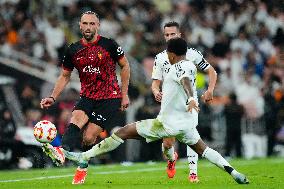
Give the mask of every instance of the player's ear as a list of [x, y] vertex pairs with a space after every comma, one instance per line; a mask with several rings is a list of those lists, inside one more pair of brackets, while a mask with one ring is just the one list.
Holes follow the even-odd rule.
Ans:
[[78, 23], [81, 30], [81, 23], [80, 25], [81, 21], [78, 22]]
[[174, 58], [173, 56], [174, 54], [170, 52], [167, 52], [169, 61], [170, 61], [171, 64]]

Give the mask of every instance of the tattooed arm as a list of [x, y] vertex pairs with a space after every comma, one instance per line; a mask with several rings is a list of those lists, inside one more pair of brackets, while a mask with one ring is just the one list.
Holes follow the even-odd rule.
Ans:
[[199, 112], [198, 101], [197, 103], [193, 97], [193, 91], [191, 86], [191, 82], [189, 78], [187, 77], [185, 77], [181, 79], [181, 84], [183, 87], [188, 99], [186, 103], [188, 106], [188, 111], [192, 112], [192, 109], [194, 109], [198, 112]]

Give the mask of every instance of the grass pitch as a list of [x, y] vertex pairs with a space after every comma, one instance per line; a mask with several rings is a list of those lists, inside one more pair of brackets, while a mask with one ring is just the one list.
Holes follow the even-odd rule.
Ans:
[[162, 162], [153, 164], [138, 163], [131, 166], [114, 165], [98, 166], [91, 166], [88, 171], [87, 179], [84, 185], [77, 186], [71, 184], [73, 175], [76, 167], [62, 168], [39, 169], [22, 171], [23, 170], [13, 171], [0, 171], [0, 188], [3, 189], [58, 189], [72, 188], [89, 189], [100, 189], [104, 188], [111, 189], [170, 189], [180, 189], [184, 188], [197, 189], [238, 189], [242, 188], [249, 189], [284, 189], [284, 158], [269, 158], [267, 159], [243, 160], [244, 159], [233, 160], [229, 162], [241, 172], [246, 174], [250, 180], [250, 184], [246, 185], [238, 185], [229, 175], [207, 161], [203, 160], [199, 161], [198, 171], [200, 182], [196, 184], [189, 183], [187, 179], [188, 171], [186, 162], [179, 161], [177, 164], [177, 173], [174, 179], [168, 179], [165, 170], [166, 163]]

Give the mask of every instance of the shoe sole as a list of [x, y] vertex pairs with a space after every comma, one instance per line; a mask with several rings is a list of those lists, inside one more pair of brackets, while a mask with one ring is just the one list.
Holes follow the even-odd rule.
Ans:
[[77, 183], [73, 182], [71, 183], [74, 185], [79, 185], [84, 184], [85, 180]]
[[42, 147], [44, 153], [51, 158], [51, 159], [55, 164], [57, 166], [62, 166], [64, 164], [64, 160], [60, 160], [62, 159], [58, 156], [60, 155], [55, 155], [58, 153], [54, 148], [49, 146], [49, 144], [43, 144]]

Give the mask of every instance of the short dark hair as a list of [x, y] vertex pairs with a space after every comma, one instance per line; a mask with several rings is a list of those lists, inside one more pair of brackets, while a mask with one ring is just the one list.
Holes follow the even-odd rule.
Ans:
[[188, 46], [187, 47], [187, 43], [184, 39], [180, 38], [172, 38], [174, 39], [170, 39], [167, 43], [167, 51], [175, 54], [178, 56], [181, 56], [186, 54]]
[[82, 18], [83, 15], [87, 14], [91, 15], [89, 14], [95, 15], [99, 20], [99, 17], [97, 13], [93, 11], [86, 11], [82, 13], [80, 18]]
[[164, 28], [167, 27], [175, 27], [179, 29], [180, 29], [180, 27], [179, 23], [178, 23], [174, 21], [169, 21], [171, 22], [168, 22], [164, 24]]

